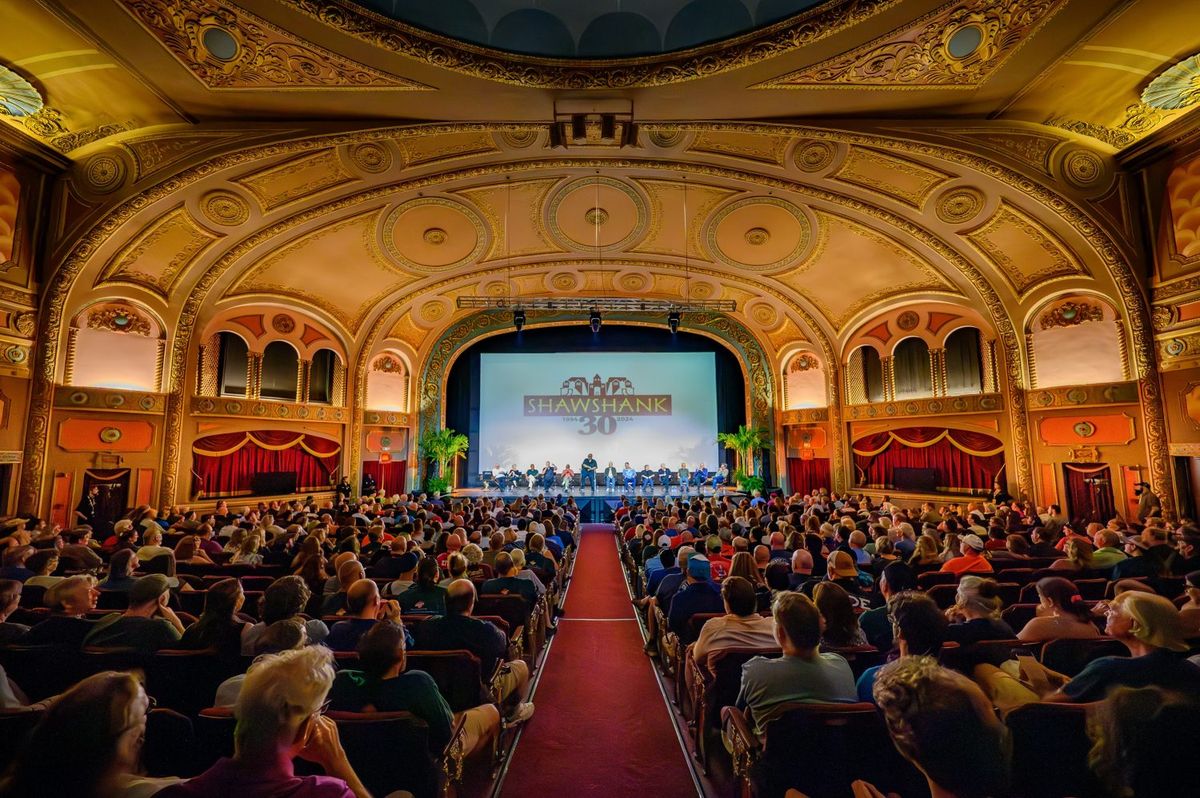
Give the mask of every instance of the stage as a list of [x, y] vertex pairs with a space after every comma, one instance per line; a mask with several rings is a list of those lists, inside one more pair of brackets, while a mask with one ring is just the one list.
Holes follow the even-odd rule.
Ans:
[[[623, 498], [636, 499], [675, 499], [681, 496], [677, 486], [673, 486], [668, 496], [660, 490], [649, 493], [639, 491], [632, 493], [616, 490], [612, 492], [584, 490], [565, 492], [561, 489], [543, 490], [539, 488], [518, 491], [476, 488], [457, 488], [450, 495], [457, 498], [503, 498], [506, 502], [521, 498], [540, 495], [564, 501], [572, 497], [581, 509], [581, 523], [598, 523], [611, 521]], [[714, 495], [710, 489], [701, 494], [693, 491], [686, 494], [690, 499], [699, 496], [710, 498]], [[733, 489], [721, 488], [716, 495], [744, 496]]]

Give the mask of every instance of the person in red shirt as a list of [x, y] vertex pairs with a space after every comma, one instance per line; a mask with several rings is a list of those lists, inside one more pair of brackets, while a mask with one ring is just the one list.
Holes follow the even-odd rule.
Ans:
[[977, 535], [970, 533], [962, 536], [960, 544], [960, 556], [951, 559], [942, 565], [940, 571], [959, 574], [972, 573], [992, 573], [993, 569], [991, 563], [983, 555], [985, 544]]
[[725, 558], [722, 554], [722, 546], [720, 538], [715, 535], [711, 535], [706, 540], [707, 557], [711, 567], [714, 580], [720, 582], [730, 573], [731, 567], [731, 560]]

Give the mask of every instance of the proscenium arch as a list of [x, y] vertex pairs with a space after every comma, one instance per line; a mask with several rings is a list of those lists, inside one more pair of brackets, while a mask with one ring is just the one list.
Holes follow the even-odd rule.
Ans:
[[[418, 417], [416, 444], [427, 432], [442, 427], [445, 419], [445, 392], [450, 370], [456, 360], [473, 342], [512, 332], [512, 309], [482, 310], [460, 319], [441, 334], [422, 363], [417, 391]], [[709, 313], [684, 313], [679, 329], [714, 340], [735, 355], [741, 366], [747, 388], [746, 399], [747, 423], [768, 428], [773, 438], [777, 437], [772, 364], [758, 339], [744, 326], [724, 315]], [[527, 310], [527, 329], [579, 325], [581, 320], [578, 314]], [[624, 312], [605, 314], [605, 324], [662, 328], [662, 324], [648, 321], [641, 314]]]
[[[128, 196], [106, 216], [95, 217], [94, 224], [69, 250], [43, 301], [44, 346], [40, 348], [30, 415], [30, 427], [21, 487], [21, 503], [33, 511], [45, 477], [45, 444], [54, 376], [61, 344], [62, 314], [74, 278], [117, 225], [141, 208], [219, 170], [263, 158], [339, 145], [465, 130], [526, 132], [535, 126], [474, 124], [413, 126], [319, 136], [257, 146], [222, 155], [171, 176], [138, 194]], [[1126, 315], [1136, 346], [1136, 365], [1142, 388], [1152, 473], [1168, 479], [1161, 401], [1156, 387], [1145, 379], [1153, 365], [1152, 341], [1148, 334], [1148, 313], [1126, 259], [1119, 256], [1120, 246], [1089, 211], [1079, 206], [1076, 201], [998, 162], [940, 143], [936, 148], [922, 142], [835, 129], [806, 126], [687, 123], [678, 125], [656, 124], [655, 129], [743, 131], [834, 140], [878, 147], [883, 146], [965, 165], [1032, 196], [1045, 207], [1074, 223], [1081, 235], [1099, 253], [1125, 303]], [[197, 311], [216, 278], [207, 271], [194, 282], [193, 291], [179, 316], [180, 338], [189, 340]], [[179, 365], [185, 364], [190, 340], [173, 342], [170, 381], [173, 398], [180, 385]], [[175, 481], [177, 468], [164, 469], [164, 489]], [[427, 175], [417, 179], [429, 184], [444, 182], [445, 175]], [[178, 427], [180, 406], [168, 413], [168, 424]], [[254, 232], [236, 244], [240, 249], [248, 240], [266, 241]], [[765, 185], [767, 176], [754, 174], [753, 181]], [[645, 162], [627, 161], [629, 167], [648, 167]], [[802, 184], [774, 179], [792, 189]], [[171, 439], [166, 444], [166, 459], [171, 458]], [[587, 166], [583, 162], [568, 162], [571, 167]], [[1023, 445], [1027, 436], [1017, 436], [1018, 446]], [[1014, 405], [1014, 411], [1023, 410], [1024, 402]], [[552, 167], [550, 162], [539, 162], [542, 167]], [[173, 441], [177, 459], [178, 439]]]

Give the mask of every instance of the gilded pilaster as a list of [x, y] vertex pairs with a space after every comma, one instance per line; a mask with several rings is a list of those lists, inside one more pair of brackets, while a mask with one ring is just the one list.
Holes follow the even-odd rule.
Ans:
[[155, 392], [163, 391], [163, 383], [165, 362], [167, 349], [165, 339], [159, 338], [157, 342], [155, 366], [154, 386]]
[[1122, 320], [1119, 317], [1115, 322], [1117, 329], [1117, 333], [1123, 378], [1128, 380], [1132, 378], [1128, 343], [1125, 326]]
[[214, 335], [202, 344], [199, 349], [199, 363], [197, 379], [197, 391], [200, 396], [214, 397], [218, 396], [218, 369], [220, 345], [219, 335]]
[[249, 352], [247, 359], [247, 374], [246, 399], [257, 399], [261, 398], [261, 385], [263, 356], [261, 353]]
[[991, 339], [981, 340], [981, 358], [982, 372], [981, 377], [982, 393], [995, 393], [999, 391], [998, 384], [998, 373], [996, 359], [996, 339]]
[[932, 348], [930, 352], [930, 364], [932, 392], [934, 396], [946, 396], [948, 392], [948, 380], [946, 371], [945, 348]]
[[300, 360], [297, 375], [296, 402], [301, 403], [307, 403], [310, 397], [311, 379], [311, 370], [312, 362], [309, 360]]
[[895, 376], [894, 359], [890, 356], [880, 358], [883, 375], [883, 379], [884, 401], [894, 401], [896, 397], [895, 384]]
[[1035, 349], [1033, 341], [1033, 334], [1027, 333], [1024, 338], [1027, 358], [1029, 366], [1030, 383], [1030, 387], [1034, 388], [1038, 387], [1037, 370], [1035, 355]]
[[66, 360], [64, 369], [63, 382], [66, 386], [73, 383], [75, 362], [78, 340], [79, 328], [75, 327], [70, 327], [68, 331], [68, 337], [66, 349]]

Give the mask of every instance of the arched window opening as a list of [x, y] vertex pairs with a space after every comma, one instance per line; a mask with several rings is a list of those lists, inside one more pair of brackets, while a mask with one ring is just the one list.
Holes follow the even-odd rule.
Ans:
[[894, 349], [893, 364], [895, 379], [895, 398], [900, 399], [933, 396], [933, 382], [930, 352], [927, 344], [921, 338], [907, 338]]
[[882, 363], [878, 352], [872, 347], [863, 347], [858, 350], [861, 354], [862, 383], [864, 387], [866, 401], [871, 403], [885, 401], [885, 383]]
[[116, 302], [99, 304], [76, 318], [70, 331], [66, 380], [69, 385], [144, 391], [159, 391], [164, 344], [160, 327], [148, 314], [131, 305]]
[[219, 333], [218, 385], [220, 396], [247, 396], [248, 366], [249, 357], [247, 344], [241, 337], [233, 333], [223, 331]]
[[1093, 297], [1077, 296], [1057, 300], [1034, 320], [1029, 336], [1033, 386], [1042, 388], [1055, 386], [1101, 384], [1126, 380], [1126, 361], [1123, 342], [1123, 329], [1116, 321], [1116, 314], [1108, 305]]
[[956, 395], [978, 393], [983, 393], [983, 375], [981, 341], [979, 330], [972, 327], [965, 327], [954, 331], [945, 340], [945, 363], [948, 395]]
[[296, 401], [298, 393], [299, 359], [297, 352], [291, 345], [281, 341], [274, 341], [264, 349], [262, 364], [260, 394], [261, 398], [289, 401]]
[[332, 404], [334, 376], [338, 361], [336, 353], [328, 349], [321, 349], [314, 353], [311, 364], [309, 379], [309, 403]]

